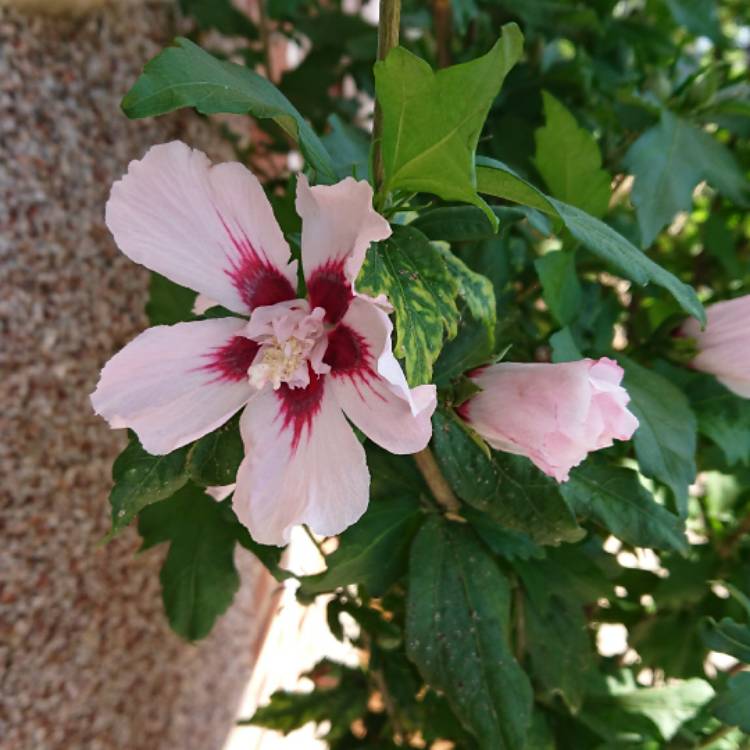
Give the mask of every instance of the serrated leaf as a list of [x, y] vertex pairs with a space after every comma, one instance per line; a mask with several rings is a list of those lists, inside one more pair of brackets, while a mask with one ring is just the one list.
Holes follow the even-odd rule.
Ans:
[[239, 430], [239, 415], [236, 415], [218, 429], [195, 442], [190, 452], [189, 463], [189, 472], [192, 479], [198, 484], [205, 486], [220, 486], [232, 484], [236, 481], [237, 470], [244, 456], [244, 449]]
[[165, 49], [146, 64], [141, 75], [122, 101], [122, 108], [130, 119], [156, 116], [184, 107], [193, 107], [203, 114], [225, 113], [250, 114], [259, 118], [271, 118], [291, 137], [298, 141], [301, 149], [310, 166], [325, 180], [335, 181], [336, 175], [330, 156], [317, 136], [301, 115], [281, 92], [269, 81], [248, 68], [215, 58], [188, 39], [177, 37], [174, 46]]
[[582, 301], [582, 293], [576, 270], [576, 260], [574, 252], [564, 251], [549, 252], [535, 260], [534, 264], [542, 286], [544, 299], [553, 315], [562, 326], [573, 322], [580, 312]]
[[664, 109], [659, 124], [646, 131], [630, 148], [623, 161], [624, 165], [635, 177], [631, 197], [636, 210], [643, 246], [649, 246], [660, 230], [670, 222], [678, 212], [690, 210], [692, 206], [692, 192], [702, 179], [740, 205], [745, 205], [750, 194], [750, 187], [732, 153], [711, 135]]
[[117, 533], [129, 524], [138, 513], [148, 505], [165, 499], [181, 488], [188, 481], [187, 462], [189, 447], [184, 447], [165, 455], [153, 455], [146, 452], [142, 447], [136, 437], [132, 436], [129, 444], [114, 462], [112, 473], [114, 484], [110, 494], [110, 499], [112, 522], [112, 534]]
[[684, 531], [684, 524], [681, 519], [656, 502], [652, 496], [641, 484], [636, 473], [629, 469], [610, 465], [590, 456], [585, 463], [571, 471], [569, 481], [561, 485], [560, 489], [569, 504], [577, 514], [593, 520], [619, 539], [635, 546], [662, 549], [671, 549], [680, 552], [687, 551], [688, 547]]
[[401, 47], [393, 48], [384, 61], [376, 63], [374, 70], [377, 99], [383, 112], [382, 153], [384, 172], [383, 193], [399, 190], [433, 193], [446, 200], [454, 200], [474, 204], [483, 209], [494, 226], [498, 220], [477, 193], [474, 169], [474, 154], [484, 121], [505, 77], [522, 53], [523, 37], [515, 23], [503, 27], [500, 39], [487, 54], [470, 62], [434, 71], [427, 63]]
[[639, 425], [633, 437], [633, 441], [641, 472], [645, 475], [663, 482], [673, 490], [681, 515], [686, 512], [688, 486], [693, 482], [696, 475], [695, 459], [697, 427], [695, 416], [684, 393], [663, 376], [624, 357], [619, 357], [625, 372], [622, 384], [632, 399], [627, 407], [639, 419]]
[[601, 168], [601, 155], [595, 139], [591, 133], [578, 125], [574, 117], [557, 99], [544, 90], [542, 94], [545, 119], [545, 126], [535, 131], [536, 151], [534, 163], [553, 196], [598, 218], [606, 213], [610, 197], [610, 175]]
[[444, 693], [451, 707], [466, 728], [479, 740], [480, 746], [497, 750], [514, 750], [523, 746], [531, 718], [532, 692], [528, 679], [513, 657], [509, 643], [511, 594], [509, 583], [492, 558], [482, 547], [469, 529], [433, 516], [423, 526], [417, 535], [411, 551], [407, 609], [407, 655], [417, 666], [426, 682]]
[[724, 618], [718, 623], [712, 618], [708, 617], [701, 622], [700, 631], [701, 637], [706, 647], [712, 650], [731, 655], [742, 662], [750, 663], [750, 626], [738, 623], [730, 618]]
[[726, 689], [719, 694], [714, 704], [713, 711], [714, 715], [727, 725], [739, 727], [743, 732], [750, 732], [750, 672], [741, 672], [729, 678]]
[[[331, 728], [326, 734], [326, 740], [334, 740], [346, 733], [353, 722], [365, 714], [367, 709], [368, 687], [364, 674], [359, 670], [324, 659], [306, 675], [317, 686], [312, 692], [296, 692], [277, 690], [271, 696], [268, 704], [257, 709], [252, 718], [240, 720], [239, 724], [260, 726], [278, 731], [285, 735], [311, 722], [318, 724], [327, 721], [331, 722]], [[317, 682], [328, 683], [336, 681], [333, 687], [318, 686]]]
[[396, 227], [388, 240], [371, 246], [356, 284], [358, 290], [374, 296], [385, 293], [395, 310], [397, 332], [395, 354], [405, 359], [407, 378], [412, 386], [430, 382], [434, 363], [440, 352], [444, 335], [451, 339], [456, 334], [459, 316], [455, 300], [459, 285], [451, 274], [440, 252], [417, 230], [408, 226]]
[[228, 521], [222, 505], [206, 495], [202, 488], [188, 484], [170, 498], [145, 508], [140, 514], [138, 528], [143, 541], [143, 550], [163, 542], [170, 542], [169, 551], [160, 574], [164, 604], [171, 627], [176, 633], [191, 641], [201, 639], [209, 633], [215, 621], [231, 604], [240, 582], [234, 563], [236, 536], [235, 524]]
[[705, 312], [693, 288], [685, 284], [672, 274], [657, 264], [608, 225], [573, 206], [545, 195], [501, 162], [480, 157], [477, 161], [478, 191], [534, 208], [560, 220], [573, 237], [591, 252], [625, 277], [641, 285], [651, 282], [667, 290], [677, 301], [683, 309], [701, 322], [705, 322]]
[[449, 412], [438, 409], [433, 418], [433, 438], [436, 457], [443, 472], [455, 491], [466, 503], [483, 512], [505, 527], [529, 534], [534, 541], [543, 544], [556, 544], [562, 541], [576, 541], [586, 533], [577, 524], [573, 515], [560, 493], [556, 482], [543, 474], [525, 457], [495, 452], [488, 457], [456, 417]]
[[486, 277], [473, 271], [459, 258], [445, 246], [438, 244], [436, 248], [443, 258], [448, 271], [454, 278], [458, 287], [458, 294], [465, 302], [474, 319], [483, 323], [487, 328], [494, 344], [494, 334], [497, 321], [496, 303], [494, 290], [491, 281]]
[[339, 546], [332, 554], [326, 557], [327, 570], [317, 575], [306, 576], [301, 579], [300, 591], [307, 595], [314, 595], [352, 584], [361, 584], [372, 596], [381, 596], [391, 584], [405, 572], [409, 547], [423, 516], [416, 501], [405, 497], [386, 500], [372, 501], [363, 517], [339, 537]]

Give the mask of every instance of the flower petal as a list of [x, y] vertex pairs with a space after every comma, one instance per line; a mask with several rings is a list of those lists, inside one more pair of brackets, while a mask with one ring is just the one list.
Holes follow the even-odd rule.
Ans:
[[726, 387], [741, 397], [750, 398], [750, 327], [750, 294], [724, 301], [710, 305], [706, 308], [707, 322], [705, 329], [701, 331], [698, 322], [691, 318], [682, 325], [681, 333], [696, 339], [698, 352], [690, 365], [697, 370], [712, 374]]
[[372, 208], [372, 189], [369, 183], [348, 178], [334, 185], [310, 187], [304, 175], [298, 175], [296, 208], [303, 221], [302, 232], [302, 259], [311, 307], [322, 307], [326, 310], [328, 323], [338, 322], [344, 315], [353, 296], [353, 285], [363, 263], [367, 249], [371, 242], [383, 240], [391, 235], [389, 223]]
[[233, 317], [149, 328], [108, 361], [103, 370], [98, 385], [91, 398], [95, 411], [106, 419], [113, 428], [129, 427], [137, 433], [144, 449], [153, 454], [165, 454], [206, 434], [220, 426], [246, 402], [253, 392], [245, 373], [257, 351], [257, 344], [237, 335], [246, 326], [246, 321]]
[[257, 307], [296, 297], [296, 263], [289, 263], [290, 251], [273, 214], [270, 204], [257, 179], [240, 163], [228, 163], [212, 166], [205, 154], [177, 141], [151, 147], [142, 160], [131, 162], [126, 175], [113, 185], [106, 209], [106, 222], [121, 250], [133, 260], [238, 312], [245, 312]]
[[289, 389], [284, 385], [277, 391], [266, 388], [254, 397], [243, 414], [240, 425], [247, 455], [239, 469], [234, 497], [234, 509], [240, 521], [246, 525], [258, 543], [281, 545], [288, 543], [292, 527], [305, 522], [316, 533], [323, 535], [338, 534], [358, 519], [366, 510], [369, 493], [369, 478], [364, 451], [328, 388], [327, 376], [316, 379], [307, 389]]
[[344, 319], [329, 336], [329, 346], [323, 361], [331, 366], [330, 380], [337, 400], [350, 420], [372, 440], [391, 452], [398, 454], [414, 453], [426, 447], [432, 434], [431, 418], [436, 406], [436, 389], [434, 385], [424, 385], [410, 389], [403, 372], [392, 351], [391, 339], [392, 325], [387, 313], [367, 298], [359, 297], [354, 299]]

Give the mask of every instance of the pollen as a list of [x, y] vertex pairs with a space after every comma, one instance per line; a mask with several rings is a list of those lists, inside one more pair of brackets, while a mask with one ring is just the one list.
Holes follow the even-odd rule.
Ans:
[[330, 366], [322, 361], [327, 345], [327, 334], [323, 318], [325, 313], [322, 308], [314, 308], [311, 312], [305, 300], [292, 300], [254, 310], [245, 334], [259, 345], [259, 350], [247, 372], [249, 381], [255, 388], [260, 389], [269, 384], [277, 391], [283, 383], [292, 388], [305, 388], [310, 384], [311, 372], [320, 375], [330, 371]]
[[284, 342], [277, 342], [263, 346], [256, 360], [249, 369], [248, 376], [251, 384], [258, 389], [262, 388], [266, 383], [271, 383], [274, 390], [278, 390], [283, 382], [293, 387], [306, 387], [309, 383], [309, 372], [306, 363], [309, 346], [305, 345], [295, 338], [291, 338]]

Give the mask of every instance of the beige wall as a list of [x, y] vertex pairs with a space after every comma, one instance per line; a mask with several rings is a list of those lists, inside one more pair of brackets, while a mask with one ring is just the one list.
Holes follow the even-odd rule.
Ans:
[[181, 642], [164, 625], [158, 579], [161, 549], [134, 556], [138, 537], [130, 530], [105, 548], [96, 546], [108, 527], [107, 496], [111, 463], [124, 439], [91, 414], [88, 398], [103, 362], [147, 324], [142, 313], [148, 275], [117, 252], [103, 223], [103, 207], [111, 182], [152, 143], [180, 136], [220, 159], [230, 156], [195, 114], [177, 115], [151, 122], [129, 123], [119, 112], [118, 103], [144, 62], [170, 37], [170, 6], [164, 3], [122, 2], [117, 6], [71, 20], [21, 16], [16, 10], [0, 9], [0, 742], [2, 750], [219, 750], [234, 718], [236, 707], [273, 607], [272, 583], [246, 555], [239, 560], [244, 584], [237, 601], [207, 641], [195, 647]]

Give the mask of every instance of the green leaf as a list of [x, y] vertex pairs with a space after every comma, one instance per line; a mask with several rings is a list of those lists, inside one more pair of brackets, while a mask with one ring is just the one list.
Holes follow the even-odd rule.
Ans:
[[438, 244], [436, 248], [444, 260], [447, 269], [457, 283], [459, 296], [463, 298], [474, 319], [483, 323], [491, 333], [493, 344], [497, 318], [495, 294], [491, 281], [486, 277], [473, 271], [449, 249], [442, 244]]
[[750, 400], [741, 397], [728, 390], [711, 375], [696, 373], [692, 373], [692, 377], [685, 388], [698, 421], [698, 431], [717, 444], [723, 453], [729, 466], [740, 464], [750, 465]]
[[209, 633], [217, 617], [224, 613], [231, 603], [241, 581], [234, 564], [234, 553], [236, 538], [235, 524], [228, 520], [223, 507], [194, 485], [186, 485], [169, 499], [150, 506], [141, 512], [138, 526], [143, 542], [142, 550], [163, 542], [170, 542], [169, 551], [160, 574], [164, 604], [171, 627], [177, 633], [190, 641], [201, 639]]
[[282, 582], [293, 576], [290, 572], [280, 567], [280, 563], [284, 548], [270, 545], [263, 545], [256, 542], [251, 536], [247, 528], [238, 521], [231, 508], [225, 506], [224, 510], [228, 521], [233, 523], [237, 542], [244, 548], [255, 556], [267, 569], [278, 582]]
[[526, 629], [527, 647], [534, 675], [549, 696], [559, 694], [573, 713], [577, 713], [582, 706], [588, 683], [594, 670], [595, 658], [583, 608], [584, 603], [566, 584], [566, 577], [560, 574], [559, 565], [553, 561], [529, 561], [515, 565], [523, 583], [526, 594], [523, 616]]
[[370, 139], [365, 132], [345, 122], [338, 115], [334, 114], [329, 117], [328, 122], [331, 129], [321, 140], [332, 157], [337, 178], [342, 179], [348, 176], [353, 176], [358, 180], [368, 179], [369, 171]]
[[149, 291], [149, 299], [146, 305], [146, 312], [151, 326], [164, 325], [172, 325], [180, 322], [195, 319], [192, 311], [197, 293], [179, 285], [154, 272], [150, 274]]
[[[495, 229], [483, 211], [474, 206], [442, 206], [421, 213], [410, 225], [422, 232], [431, 240], [440, 240], [451, 243], [458, 242], [474, 242], [495, 237]], [[492, 207], [493, 212], [500, 222], [513, 222], [524, 218], [525, 214], [522, 209], [503, 207]]]
[[672, 489], [681, 513], [686, 513], [688, 488], [697, 474], [695, 461], [697, 426], [695, 416], [684, 393], [663, 376], [624, 357], [619, 357], [620, 362], [625, 370], [623, 385], [632, 399], [627, 407], [639, 419], [639, 425], [633, 437], [633, 441], [641, 472], [646, 476], [659, 480]]
[[456, 337], [445, 344], [436, 363], [433, 381], [438, 387], [446, 386], [454, 379], [460, 377], [465, 373], [478, 366], [486, 363], [494, 357], [495, 331], [489, 329], [485, 324], [475, 321], [470, 313], [462, 314]]
[[193, 107], [203, 114], [226, 113], [249, 114], [259, 118], [271, 118], [291, 137], [299, 142], [300, 147], [309, 164], [324, 180], [335, 181], [336, 175], [330, 156], [317, 136], [297, 110], [272, 83], [248, 68], [217, 59], [187, 39], [178, 37], [173, 47], [168, 47], [147, 63], [141, 75], [122, 101], [122, 108], [129, 118], [134, 119], [160, 115], [184, 107]]
[[549, 252], [535, 260], [534, 264], [542, 286], [544, 299], [553, 315], [561, 325], [566, 325], [574, 321], [578, 316], [582, 302], [582, 292], [576, 269], [575, 252], [555, 251]]
[[608, 690], [597, 696], [587, 699], [585, 707], [585, 722], [606, 738], [616, 739], [623, 735], [632, 737], [635, 732], [642, 732], [650, 723], [658, 732], [658, 738], [668, 741], [674, 737], [684, 723], [695, 717], [713, 696], [713, 690], [707, 682], [697, 678], [674, 684], [653, 688], [642, 688], [631, 683], [619, 684], [612, 678], [607, 678]]
[[528, 679], [513, 657], [509, 644], [511, 591], [508, 580], [469, 529], [434, 516], [423, 525], [414, 542], [411, 553], [407, 608], [407, 653], [428, 684], [444, 693], [452, 709], [464, 725], [479, 741], [481, 747], [496, 750], [513, 750], [523, 747], [531, 717], [532, 693]]
[[610, 465], [592, 456], [585, 463], [571, 471], [569, 481], [561, 485], [560, 490], [568, 503], [578, 515], [589, 518], [626, 543], [641, 547], [687, 551], [688, 547], [681, 519], [656, 502], [652, 496], [639, 481], [637, 473], [629, 469]]
[[692, 194], [695, 187], [704, 180], [740, 205], [746, 205], [749, 185], [731, 153], [711, 135], [664, 109], [659, 124], [646, 131], [631, 147], [624, 158], [624, 165], [636, 178], [630, 195], [636, 210], [643, 246], [649, 246], [662, 228], [668, 224], [679, 211], [689, 211], [692, 206]]
[[401, 497], [388, 500], [372, 501], [363, 517], [340, 536], [338, 548], [326, 558], [327, 570], [319, 574], [301, 578], [300, 590], [303, 594], [314, 595], [352, 584], [364, 585], [368, 593], [374, 596], [381, 596], [391, 584], [405, 572], [409, 547], [423, 516], [416, 501]]
[[[642, 619], [629, 628], [628, 645], [640, 655], [640, 664], [645, 668], [658, 669], [668, 678], [687, 678], [705, 675], [703, 664], [707, 653], [700, 639], [694, 616], [684, 611], [676, 611], [672, 612], [661, 610]], [[701, 580], [701, 587], [706, 585]]]
[[461, 514], [469, 523], [478, 536], [493, 553], [508, 560], [540, 558], [544, 556], [544, 550], [532, 541], [527, 534], [509, 529], [502, 526], [486, 514], [481, 512], [470, 506], [461, 508]]
[[374, 296], [385, 292], [395, 311], [397, 332], [395, 353], [406, 360], [406, 375], [412, 385], [430, 382], [434, 363], [441, 350], [444, 333], [449, 339], [456, 335], [459, 316], [455, 301], [459, 289], [457, 280], [452, 276], [440, 251], [417, 230], [409, 226], [396, 226], [389, 240], [370, 246], [365, 263], [357, 281], [357, 289]]
[[433, 418], [433, 438], [436, 457], [443, 472], [455, 491], [466, 503], [483, 512], [505, 527], [529, 534], [534, 541], [543, 544], [556, 544], [562, 541], [576, 541], [586, 534], [577, 524], [573, 515], [560, 493], [556, 482], [542, 473], [526, 457], [494, 452], [489, 458], [456, 416], [444, 410], [437, 410]]
[[722, 36], [718, 13], [717, 3], [712, 0], [666, 0], [666, 4], [670, 11], [676, 23], [686, 28], [695, 35], [708, 37], [716, 43]]
[[669, 291], [685, 311], [705, 323], [705, 312], [694, 290], [657, 264], [608, 225], [575, 207], [545, 195], [502, 163], [491, 159], [481, 158], [477, 160], [477, 179], [479, 191], [520, 204], [529, 206], [561, 220], [570, 234], [592, 253], [625, 277], [641, 285], [651, 282]]
[[189, 464], [190, 477], [198, 484], [205, 486], [220, 486], [232, 484], [236, 481], [237, 470], [244, 456], [244, 449], [239, 430], [239, 415], [237, 415], [213, 432], [201, 438], [194, 444], [190, 453]]
[[192, 16], [202, 29], [214, 29], [226, 35], [238, 35], [247, 37], [251, 39], [258, 39], [258, 30], [246, 15], [235, 8], [230, 0], [180, 0], [180, 5], [183, 12]]
[[146, 452], [133, 434], [129, 444], [114, 462], [112, 473], [114, 484], [110, 494], [112, 522], [112, 534], [117, 533], [129, 524], [138, 513], [148, 505], [165, 499], [182, 487], [188, 481], [187, 462], [189, 447], [184, 447], [165, 455], [153, 455]]
[[712, 650], [731, 655], [744, 663], [750, 663], [750, 626], [738, 623], [730, 618], [724, 618], [718, 623], [712, 618], [708, 617], [701, 622], [701, 637], [706, 647]]
[[582, 359], [583, 356], [574, 338], [570, 328], [566, 326], [555, 333], [549, 339], [549, 343], [552, 349], [552, 363], [558, 363], [576, 361]]
[[[352, 723], [366, 713], [368, 692], [366, 679], [362, 671], [327, 660], [320, 662], [306, 675], [317, 687], [311, 692], [294, 692], [278, 690], [273, 693], [268, 704], [259, 708], [251, 718], [240, 720], [239, 725], [255, 725], [278, 731], [285, 735], [311, 722], [319, 724], [329, 720], [333, 726], [326, 735], [327, 740], [336, 739], [346, 733]], [[321, 687], [319, 683], [328, 684], [335, 682], [334, 687]]]
[[377, 501], [410, 495], [415, 498], [429, 491], [411, 456], [393, 454], [368, 441], [365, 445], [368, 466], [371, 474], [370, 494], [372, 499]]
[[611, 177], [601, 166], [601, 155], [595, 139], [590, 132], [578, 126], [574, 116], [554, 97], [544, 90], [542, 94], [546, 125], [535, 132], [536, 152], [534, 163], [553, 196], [598, 218], [606, 213], [609, 203]]
[[385, 60], [375, 64], [375, 81], [377, 97], [383, 112], [382, 155], [385, 176], [383, 194], [396, 190], [433, 193], [444, 199], [470, 203], [482, 208], [495, 227], [498, 220], [476, 191], [474, 156], [479, 136], [493, 100], [497, 95], [505, 77], [522, 53], [523, 38], [515, 23], [503, 27], [501, 37], [487, 54], [470, 62], [442, 69], [435, 73], [427, 63], [401, 47], [393, 48]]
[[750, 672], [741, 672], [729, 678], [726, 688], [716, 699], [713, 710], [715, 716], [727, 725], [738, 726], [743, 732], [750, 732]]

